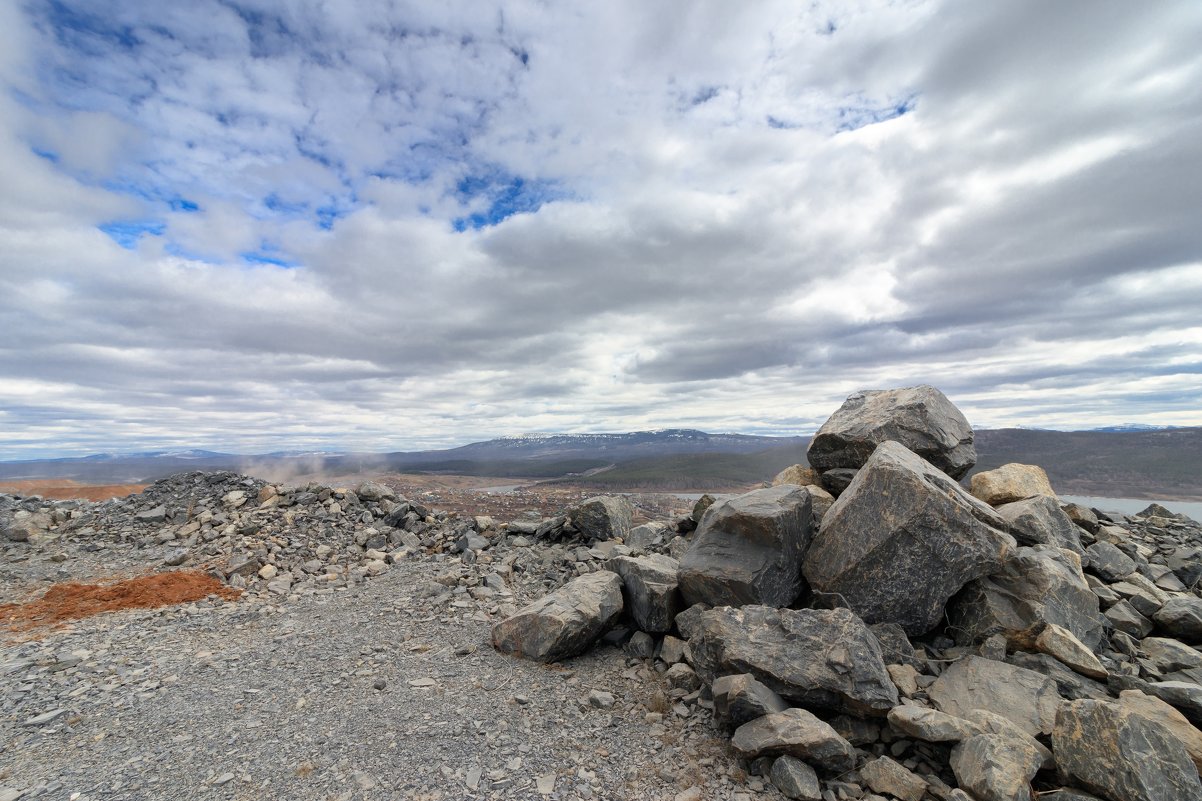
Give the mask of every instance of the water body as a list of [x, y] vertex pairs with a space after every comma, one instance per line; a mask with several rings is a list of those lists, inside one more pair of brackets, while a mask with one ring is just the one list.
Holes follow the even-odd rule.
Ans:
[[1183, 514], [1197, 521], [1202, 521], [1202, 502], [1193, 502], [1166, 500], [1162, 501], [1153, 501], [1145, 499], [1134, 499], [1064, 495], [1058, 495], [1062, 502], [1072, 502], [1104, 511], [1114, 511], [1129, 515], [1139, 512], [1146, 508], [1153, 503], [1157, 503], [1175, 513]]

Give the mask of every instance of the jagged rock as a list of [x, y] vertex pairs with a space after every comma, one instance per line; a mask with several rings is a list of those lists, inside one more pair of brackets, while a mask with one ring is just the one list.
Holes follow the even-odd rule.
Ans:
[[705, 513], [717, 501], [712, 495], [705, 493], [695, 502], [691, 512], [691, 518], [694, 523], [699, 525]]
[[1090, 508], [1074, 503], [1067, 503], [1062, 505], [1062, 509], [1071, 520], [1080, 527], [1091, 533], [1095, 532], [1099, 528], [1100, 522], [1096, 514]]
[[570, 517], [573, 524], [583, 537], [599, 540], [625, 539], [632, 527], [633, 507], [628, 499], [622, 496], [600, 496], [586, 499], [578, 506], [571, 510]]
[[843, 468], [837, 468], [821, 473], [821, 486], [836, 498], [846, 490], [858, 473], [859, 469]]
[[773, 479], [770, 485], [775, 486], [786, 484], [801, 486], [820, 485], [820, 474], [811, 467], [800, 464], [796, 464], [782, 470]]
[[976, 473], [971, 477], [970, 486], [971, 495], [994, 507], [1038, 496], [1056, 498], [1045, 471], [1039, 466], [1014, 463], [1009, 463], [993, 470]]
[[1143, 690], [1148, 694], [1155, 696], [1178, 709], [1195, 725], [1202, 725], [1202, 685], [1189, 681], [1163, 681], [1144, 685]]
[[899, 664], [911, 666], [920, 672], [927, 670], [925, 662], [916, 655], [916, 650], [909, 640], [904, 630], [895, 623], [877, 623], [868, 627], [877, 638], [881, 648], [884, 661], [888, 664]]
[[1069, 549], [1079, 554], [1085, 553], [1080, 538], [1079, 529], [1062, 510], [1054, 497], [1038, 496], [997, 506], [997, 511], [1010, 525], [1010, 532], [1021, 545], [1046, 544]]
[[1041, 674], [1005, 663], [972, 656], [968, 656], [948, 667], [927, 690], [930, 699], [940, 711], [963, 718], [974, 710], [981, 709], [1005, 717], [1029, 734], [1050, 733], [1054, 724], [1057, 706], [1061, 701], [1055, 682]]
[[160, 504], [152, 508], [142, 511], [137, 512], [133, 515], [136, 521], [144, 523], [160, 523], [165, 521], [167, 516], [167, 511], [164, 505]]
[[1138, 639], [1144, 637], [1152, 631], [1153, 625], [1151, 621], [1144, 617], [1125, 599], [1115, 604], [1105, 611], [1104, 616], [1114, 628]]
[[973, 431], [961, 412], [937, 388], [924, 386], [855, 393], [823, 424], [810, 443], [806, 454], [810, 465], [823, 472], [838, 468], [858, 468], [864, 465], [877, 445], [888, 440], [898, 442], [954, 478], [961, 478], [976, 462]]
[[712, 608], [707, 604], [693, 604], [678, 614], [675, 619], [675, 625], [680, 636], [686, 640], [690, 640], [695, 636], [703, 615]]
[[822, 801], [821, 787], [814, 769], [807, 764], [794, 757], [785, 755], [773, 761], [769, 777], [774, 786], [786, 797], [798, 801]]
[[952, 750], [950, 763], [960, 788], [966, 790], [979, 801], [1032, 801], [1031, 782], [1043, 763], [1042, 756], [1030, 742], [1018, 738], [986, 734], [979, 734], [963, 740]]
[[903, 801], [921, 801], [927, 789], [926, 781], [887, 756], [882, 756], [865, 764], [860, 769], [861, 778], [874, 792], [885, 793]]
[[732, 736], [731, 745], [743, 758], [752, 759], [762, 756], [793, 756], [819, 768], [838, 774], [855, 766], [854, 748], [830, 726], [804, 709], [792, 708], [785, 711], [764, 716], [740, 726]]
[[1194, 597], [1177, 597], [1169, 600], [1156, 612], [1153, 618], [1156, 624], [1167, 633], [1184, 642], [1192, 644], [1202, 643], [1202, 599]]
[[902, 705], [890, 710], [887, 719], [894, 728], [908, 736], [928, 742], [958, 742], [973, 733], [968, 723], [961, 718], [936, 710], [914, 705]]
[[1154, 637], [1146, 637], [1140, 644], [1140, 648], [1159, 673], [1163, 674], [1185, 669], [1202, 667], [1202, 652], [1194, 648], [1173, 639]]
[[1120, 581], [1136, 571], [1136, 563], [1114, 545], [1108, 542], [1097, 542], [1085, 550], [1088, 558], [1088, 569], [1108, 583]]
[[803, 706], [881, 717], [898, 704], [897, 692], [888, 675], [877, 640], [858, 617], [848, 610], [777, 609], [760, 606], [748, 606], [740, 608], [719, 607], [702, 613], [692, 628], [690, 644], [696, 671], [709, 683], [721, 675], [748, 673], [787, 700]]
[[1068, 630], [1091, 650], [1097, 647], [1103, 635], [1106, 621], [1099, 612], [1098, 598], [1090, 588], [1082, 569], [1080, 558], [1073, 551], [1042, 545], [1033, 547], [1022, 547], [1007, 556], [1000, 569], [990, 576], [970, 582], [947, 606], [947, 616], [957, 642], [964, 645], [980, 643], [994, 634], [1021, 631], [1039, 623], [1055, 624]]
[[1056, 625], [1041, 622], [1027, 629], [1017, 632], [1007, 632], [1008, 640], [1013, 647], [1048, 654], [1075, 671], [1089, 677], [1104, 680], [1108, 678], [1109, 673], [1089, 648], [1085, 645], [1068, 630]]
[[1160, 699], [1137, 690], [1122, 690], [1119, 695], [1120, 705], [1165, 727], [1184, 747], [1198, 770], [1202, 771], [1202, 732], [1190, 723], [1188, 719], [1173, 707]]
[[969, 581], [995, 571], [1015, 542], [1005, 531], [1006, 523], [988, 506], [971, 496], [949, 477], [894, 441], [880, 444], [855, 479], [827, 513], [804, 561], [804, 575], [815, 591], [837, 594], [868, 623], [895, 622], [911, 635], [923, 634], [942, 620], [946, 601]]
[[1163, 726], [1117, 703], [1087, 700], [1065, 702], [1060, 708], [1052, 734], [1053, 750], [1058, 768], [1075, 779], [1088, 789], [1115, 801], [1196, 801], [1202, 797], [1202, 786], [1196, 769], [1183, 745]]
[[686, 642], [670, 635], [665, 635], [660, 644], [659, 652], [657, 655], [660, 660], [669, 665], [682, 661], [691, 661], [691, 653]]
[[637, 627], [645, 632], [660, 634], [669, 632], [682, 605], [677, 585], [677, 561], [659, 554], [640, 557], [620, 556], [610, 560], [605, 566], [622, 577], [625, 607]]
[[725, 721], [730, 728], [737, 728], [750, 721], [768, 714], [784, 711], [790, 707], [780, 696], [749, 674], [744, 673], [719, 677], [713, 681], [711, 689], [713, 698], [715, 718]]
[[748, 493], [715, 503], [704, 516], [688, 551], [679, 563], [679, 588], [687, 604], [704, 603], [722, 605], [762, 604], [772, 606], [788, 606], [802, 590], [801, 562], [811, 538], [811, 496], [794, 485], [782, 485]]
[[617, 618], [623, 610], [622, 582], [616, 574], [604, 571], [581, 576], [495, 625], [492, 632], [492, 642], [497, 651], [541, 662], [553, 662], [583, 653]]
[[667, 524], [660, 522], [650, 522], [633, 528], [625, 539], [625, 543], [634, 551], [646, 551], [651, 548], [663, 545], [669, 538], [669, 528]]

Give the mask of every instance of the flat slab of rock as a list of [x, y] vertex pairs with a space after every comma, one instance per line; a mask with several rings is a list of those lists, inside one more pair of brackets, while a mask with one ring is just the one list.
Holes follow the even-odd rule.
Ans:
[[1073, 551], [1042, 545], [1033, 547], [1022, 547], [1007, 556], [1000, 569], [991, 575], [969, 583], [948, 605], [947, 614], [957, 641], [963, 645], [977, 644], [995, 634], [1020, 631], [1040, 623], [1062, 626], [1089, 648], [1096, 648], [1101, 641], [1107, 623], [1099, 611], [1099, 598], [1090, 588], [1081, 567], [1081, 559]]
[[804, 709], [794, 708], [764, 716], [740, 726], [732, 736], [731, 745], [743, 758], [752, 759], [762, 756], [793, 756], [821, 769], [834, 773], [850, 770], [855, 764], [854, 748], [829, 725]]
[[965, 718], [974, 710], [985, 710], [1008, 719], [1024, 732], [1033, 735], [1050, 733], [1055, 725], [1057, 709], [1061, 701], [1055, 681], [1041, 674], [1005, 663], [974, 656], [969, 656], [949, 666], [928, 689], [929, 698], [939, 710], [955, 717]]
[[755, 491], [714, 503], [706, 512], [679, 567], [679, 585], [686, 604], [706, 603], [713, 606], [755, 604], [787, 607], [802, 591], [801, 563], [812, 537], [811, 516], [811, 495], [798, 486], [786, 484]]
[[939, 390], [927, 385], [915, 387], [857, 392], [849, 397], [816, 433], [807, 450], [807, 458], [811, 466], [820, 471], [842, 468], [858, 468], [864, 465], [878, 444], [891, 440], [900, 443], [954, 478], [961, 478], [976, 462], [973, 431], [965, 417]]
[[1202, 772], [1202, 732], [1190, 723], [1188, 719], [1173, 707], [1160, 699], [1146, 694], [1138, 690], [1122, 690], [1119, 697], [1119, 704], [1125, 708], [1150, 719], [1166, 728], [1181, 742], [1198, 770]]
[[785, 699], [801, 706], [847, 712], [859, 716], [882, 716], [899, 703], [897, 691], [888, 674], [876, 638], [856, 615], [848, 610], [778, 609], [759, 606], [747, 606], [739, 608], [722, 607], [702, 612], [691, 626], [691, 647], [695, 669], [709, 684], [722, 675], [748, 673]]
[[662, 634], [670, 631], [676, 615], [683, 609], [677, 583], [678, 563], [669, 557], [657, 554], [640, 557], [618, 556], [606, 563], [606, 568], [622, 577], [624, 598], [627, 612], [640, 630], [649, 633]]
[[863, 780], [874, 792], [887, 794], [903, 801], [921, 801], [927, 789], [927, 782], [903, 766], [885, 755], [867, 763], [860, 768], [860, 773]]
[[826, 514], [804, 561], [804, 575], [815, 591], [837, 594], [868, 623], [895, 622], [911, 635], [921, 635], [942, 621], [946, 602], [968, 582], [998, 570], [1005, 555], [1017, 545], [1006, 531], [1008, 525], [992, 508], [973, 497], [949, 477], [895, 441], [880, 444], [853, 481]]
[[578, 655], [588, 649], [597, 638], [616, 621], [623, 608], [622, 581], [615, 573], [601, 571], [576, 578], [564, 586], [525, 607], [512, 616], [495, 624], [492, 633], [492, 644], [500, 652], [542, 662], [552, 662]]
[[1015, 463], [1009, 463], [993, 470], [976, 473], [970, 479], [970, 493], [984, 502], [993, 506], [997, 506], [1037, 496], [1056, 498], [1045, 471], [1040, 466]]
[[1010, 532], [1021, 545], [1047, 544], [1069, 549], [1079, 554], [1085, 553], [1080, 538], [1080, 529], [1063, 511], [1054, 497], [1038, 496], [997, 506], [997, 512], [1010, 524]]
[[1097, 542], [1086, 549], [1086, 554], [1089, 561], [1088, 570], [1109, 583], [1120, 581], [1136, 571], [1136, 563], [1114, 545], [1108, 542]]
[[1194, 597], [1179, 597], [1168, 600], [1153, 616], [1155, 623], [1173, 637], [1187, 643], [1193, 644], [1202, 643], [1202, 599]]
[[1091, 791], [1118, 801], [1195, 801], [1202, 797], [1202, 787], [1197, 770], [1185, 748], [1167, 728], [1117, 703], [1103, 701], [1079, 700], [1063, 704], [1059, 709], [1052, 737], [1053, 749], [1057, 767]]
[[570, 513], [573, 524], [584, 537], [601, 540], [625, 539], [632, 529], [633, 507], [630, 501], [623, 496], [598, 496], [585, 500]]

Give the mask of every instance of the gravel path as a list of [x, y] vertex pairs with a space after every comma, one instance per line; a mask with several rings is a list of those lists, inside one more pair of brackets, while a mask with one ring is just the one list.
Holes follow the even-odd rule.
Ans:
[[[756, 777], [747, 777], [701, 701], [669, 701], [654, 666], [607, 645], [561, 665], [546, 666], [498, 655], [489, 645], [489, 603], [431, 588], [446, 564], [415, 560], [365, 584], [280, 600], [255, 595], [236, 602], [206, 601], [165, 610], [123, 612], [90, 618], [33, 642], [7, 644], [0, 653], [0, 799], [376, 799], [709, 799], [780, 799], [779, 792]], [[593, 689], [614, 694], [612, 708], [603, 696], [589, 703]]]

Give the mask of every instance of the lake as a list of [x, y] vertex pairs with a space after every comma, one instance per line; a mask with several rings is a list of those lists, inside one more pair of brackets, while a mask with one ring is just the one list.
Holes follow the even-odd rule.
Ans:
[[1061, 502], [1071, 502], [1106, 511], [1114, 511], [1129, 515], [1139, 512], [1152, 503], [1157, 503], [1175, 513], [1183, 514], [1197, 521], [1202, 521], [1202, 502], [1192, 502], [1167, 500], [1163, 501], [1155, 501], [1144, 499], [1134, 499], [1065, 495], [1059, 495]]

